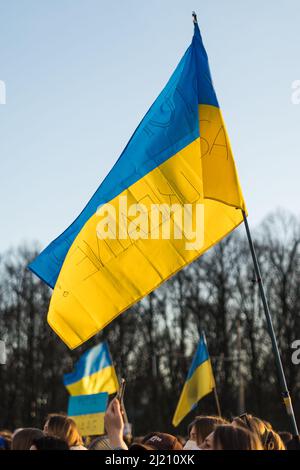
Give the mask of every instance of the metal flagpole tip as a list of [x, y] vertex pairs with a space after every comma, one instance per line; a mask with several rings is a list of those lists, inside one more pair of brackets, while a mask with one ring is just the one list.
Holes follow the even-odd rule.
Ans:
[[197, 24], [197, 16], [195, 12], [195, 11], [192, 12], [193, 22], [195, 24]]

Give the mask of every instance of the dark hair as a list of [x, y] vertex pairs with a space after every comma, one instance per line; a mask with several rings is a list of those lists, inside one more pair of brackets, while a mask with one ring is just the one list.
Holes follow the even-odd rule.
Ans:
[[217, 416], [197, 416], [190, 424], [188, 427], [188, 434], [189, 438], [193, 427], [195, 428], [196, 436], [196, 442], [199, 446], [206, 438], [210, 434], [214, 431], [217, 426], [229, 423], [224, 419]]
[[257, 435], [243, 428], [230, 425], [219, 425], [215, 430], [213, 434], [214, 449], [227, 450], [263, 450], [263, 447], [259, 438]]
[[32, 443], [36, 448], [38, 450], [69, 450], [67, 443], [63, 440], [59, 438], [51, 436], [46, 436], [36, 439], [34, 439]]
[[44, 434], [40, 429], [34, 428], [26, 428], [18, 430], [17, 430], [13, 436], [12, 440], [11, 449], [14, 450], [29, 450], [32, 444], [33, 440], [40, 438], [44, 436]]

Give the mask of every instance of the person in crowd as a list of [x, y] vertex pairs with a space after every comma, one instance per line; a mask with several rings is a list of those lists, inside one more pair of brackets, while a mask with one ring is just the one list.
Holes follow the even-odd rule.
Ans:
[[30, 448], [34, 440], [39, 438], [44, 437], [44, 433], [39, 429], [35, 428], [24, 428], [22, 429], [18, 429], [13, 435], [11, 449], [14, 450], [30, 450]]
[[70, 450], [88, 450], [83, 445], [83, 441], [79, 431], [76, 424], [74, 420], [67, 416], [62, 414], [50, 414], [47, 418], [44, 427], [44, 431], [45, 435], [54, 437], [59, 438], [63, 440], [67, 443]]
[[244, 413], [238, 417], [233, 419], [232, 424], [235, 426], [247, 429], [254, 433], [259, 437], [264, 448], [264, 450], [286, 450], [285, 446], [280, 437], [276, 432], [272, 430], [272, 426], [268, 423], [250, 414]]
[[197, 416], [188, 427], [188, 433], [189, 439], [186, 444], [185, 448], [189, 447], [189, 448], [193, 447], [193, 443], [199, 447], [203, 443], [207, 436], [213, 432], [217, 426], [224, 424], [229, 424], [226, 420], [220, 417], [216, 416]]
[[90, 444], [88, 448], [88, 450], [112, 450], [109, 440], [107, 436], [102, 436], [95, 438]]
[[130, 446], [129, 451], [140, 451], [144, 450], [155, 451], [165, 450], [170, 451], [179, 451], [183, 449], [183, 447], [181, 443], [176, 436], [171, 435], [166, 433], [154, 432], [146, 435], [140, 443], [135, 443]]
[[244, 451], [253, 450], [264, 450], [258, 435], [244, 428], [227, 424], [216, 427], [214, 431], [208, 436], [206, 438], [200, 447], [203, 450], [240, 450]]
[[33, 440], [30, 450], [39, 450], [37, 451], [44, 450], [69, 450], [68, 444], [63, 440], [59, 438], [51, 436], [44, 436]]

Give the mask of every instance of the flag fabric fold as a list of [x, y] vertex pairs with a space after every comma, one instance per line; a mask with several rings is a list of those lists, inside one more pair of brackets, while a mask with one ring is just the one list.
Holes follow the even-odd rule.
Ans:
[[[31, 263], [29, 268], [54, 289], [48, 313], [48, 323], [70, 348], [75, 348], [101, 330], [115, 318], [174, 274], [214, 245], [243, 222], [242, 210], [246, 209], [231, 148], [222, 115], [212, 82], [206, 53], [198, 26], [196, 23], [193, 40], [166, 86], [148, 111], [114, 166], [76, 220]], [[185, 232], [180, 240], [173, 231], [169, 239], [157, 238], [153, 233], [165, 229], [170, 220], [175, 223], [176, 213], [170, 213], [155, 227], [149, 226], [139, 237], [131, 217], [123, 214], [122, 202], [125, 198], [129, 205], [137, 204], [150, 212], [150, 205], [173, 205], [180, 208], [189, 206], [192, 219], [197, 220], [198, 208], [202, 207], [201, 223], [203, 227], [200, 246], [186, 248], [189, 239]], [[99, 209], [109, 211], [117, 229], [123, 227], [124, 216], [128, 223], [125, 230], [127, 237], [121, 236], [104, 238], [99, 235]]]
[[101, 392], [107, 392], [109, 395], [117, 392], [119, 388], [118, 380], [116, 374], [109, 350], [107, 342], [103, 342], [86, 351], [80, 358], [74, 367], [74, 371], [64, 375], [63, 380], [65, 386], [71, 395], [90, 395], [97, 394]]
[[195, 354], [184, 385], [179, 400], [172, 422], [173, 426], [177, 427], [184, 418], [197, 404], [199, 400], [214, 390], [215, 384], [214, 376], [204, 335], [202, 335]]

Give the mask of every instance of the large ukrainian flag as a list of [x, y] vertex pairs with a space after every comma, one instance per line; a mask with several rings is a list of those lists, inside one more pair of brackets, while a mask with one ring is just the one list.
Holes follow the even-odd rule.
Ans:
[[177, 427], [186, 415], [191, 411], [201, 398], [210, 393], [214, 390], [215, 384], [214, 376], [204, 335], [202, 335], [195, 354], [182, 391], [179, 400], [172, 422], [173, 426]]
[[71, 395], [90, 395], [97, 394], [101, 392], [107, 392], [108, 394], [112, 394], [118, 391], [119, 387], [118, 381], [107, 343], [103, 342], [86, 351], [80, 358], [74, 367], [74, 371], [63, 376], [64, 384]]
[[[30, 269], [54, 289], [48, 315], [49, 324], [70, 348], [75, 348], [94, 335], [125, 310], [218, 242], [243, 221], [242, 211], [246, 209], [228, 137], [211, 78], [207, 56], [197, 23], [195, 25], [193, 40], [166, 86], [149, 110], [133, 135], [117, 162], [76, 220], [31, 263]], [[152, 204], [191, 204], [194, 216], [198, 205], [202, 204], [204, 208], [204, 242], [200, 249], [186, 250], [186, 238], [156, 239], [143, 237], [136, 239], [128, 234], [127, 239], [101, 240], [97, 234], [98, 215], [96, 209], [108, 203], [115, 206], [117, 215], [121, 196], [127, 196], [128, 204], [141, 203], [148, 208]]]

